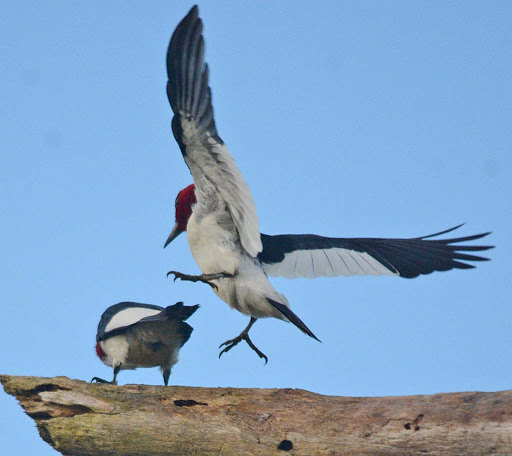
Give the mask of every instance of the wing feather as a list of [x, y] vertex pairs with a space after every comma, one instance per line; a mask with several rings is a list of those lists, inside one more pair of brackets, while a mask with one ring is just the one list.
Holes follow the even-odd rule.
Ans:
[[102, 315], [98, 327], [96, 340], [104, 339], [123, 332], [129, 327], [146, 317], [153, 316], [161, 312], [164, 308], [156, 305], [133, 302], [122, 302], [109, 307]]
[[224, 143], [217, 133], [211, 99], [211, 90], [208, 84], [208, 67], [204, 60], [204, 39], [202, 35], [202, 22], [198, 15], [198, 9], [195, 5], [177, 27], [170, 41], [167, 56], [167, 68], [168, 76], [167, 93], [174, 115], [172, 124], [174, 135], [194, 179], [198, 204], [205, 204], [213, 198], [217, 199], [217, 204], [225, 204], [233, 220], [243, 247], [250, 255], [256, 256], [262, 249], [255, 204], [248, 186]]
[[262, 234], [263, 250], [258, 257], [266, 274], [273, 276], [282, 276], [288, 278], [313, 278], [323, 276], [330, 277], [342, 275], [396, 275], [406, 278], [411, 278], [437, 271], [445, 271], [453, 269], [468, 269], [476, 267], [468, 262], [487, 261], [488, 258], [461, 252], [473, 252], [487, 250], [494, 247], [487, 245], [460, 245], [459, 243], [481, 239], [491, 233], [486, 233], [450, 239], [430, 239], [433, 237], [445, 234], [460, 227], [459, 226], [431, 235], [407, 239], [365, 238], [332, 238], [313, 235], [283, 235], [271, 236]]

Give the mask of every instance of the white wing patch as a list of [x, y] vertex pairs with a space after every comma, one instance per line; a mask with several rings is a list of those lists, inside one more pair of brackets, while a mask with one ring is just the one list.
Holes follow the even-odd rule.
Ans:
[[107, 332], [119, 328], [128, 326], [138, 322], [143, 318], [155, 315], [161, 312], [161, 310], [155, 309], [136, 307], [131, 307], [120, 311], [114, 315], [105, 328], [105, 332]]
[[262, 265], [265, 273], [270, 276], [279, 276], [291, 279], [300, 277], [304, 278], [333, 277], [342, 275], [346, 276], [359, 275], [399, 275], [398, 272], [389, 269], [365, 252], [360, 252], [353, 250], [338, 248], [325, 249], [298, 250], [284, 254], [284, 260], [278, 263]]

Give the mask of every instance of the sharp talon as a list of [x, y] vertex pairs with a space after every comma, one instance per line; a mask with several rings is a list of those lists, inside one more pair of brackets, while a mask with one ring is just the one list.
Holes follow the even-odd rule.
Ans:
[[224, 346], [226, 347], [219, 353], [219, 360], [222, 355], [230, 350], [240, 342], [241, 342], [242, 339], [239, 335], [238, 337], [230, 340], [228, 340], [223, 343], [218, 347], [220, 348]]
[[255, 346], [249, 338], [246, 339], [246, 341], [250, 347], [254, 351], [257, 353], [260, 358], [265, 360], [265, 366], [268, 362], [268, 357]]
[[258, 356], [265, 361], [265, 366], [268, 362], [268, 357], [256, 347], [248, 335], [249, 334], [241, 334], [241, 335], [233, 339], [227, 341], [223, 343], [219, 347], [219, 349], [224, 346], [226, 347], [219, 353], [219, 359], [225, 353], [229, 351], [243, 340], [247, 343], [252, 350], [255, 351]]
[[[228, 340], [220, 344], [218, 348], [220, 349], [221, 347], [231, 345], [231, 347], [229, 347], [229, 349], [237, 345], [242, 339], [243, 338], [239, 336], [233, 339], [229, 340]], [[223, 352], [225, 350], [224, 348]]]
[[108, 384], [117, 385], [117, 381], [108, 381], [98, 377], [94, 377], [91, 379], [91, 383], [95, 381], [97, 382], [95, 383]]
[[230, 348], [233, 348], [231, 347], [227, 347], [223, 349], [219, 354], [219, 360], [222, 355], [223, 354], [228, 351], [229, 351]]
[[257, 352], [257, 353], [260, 357], [260, 358], [265, 360], [264, 364], [265, 366], [268, 362], [268, 357], [264, 354], [261, 352]]
[[229, 346], [228, 346], [222, 350], [219, 354], [219, 360], [223, 354], [226, 353], [237, 344]]
[[265, 360], [265, 366], [268, 362], [268, 357], [256, 347], [250, 338], [248, 334], [244, 334], [243, 338], [247, 343], [251, 349], [257, 353], [260, 358]]

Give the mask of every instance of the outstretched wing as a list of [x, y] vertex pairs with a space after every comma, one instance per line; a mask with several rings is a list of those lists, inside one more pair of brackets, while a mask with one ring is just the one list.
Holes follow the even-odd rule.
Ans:
[[198, 205], [204, 204], [215, 197], [217, 204], [225, 204], [238, 231], [243, 248], [252, 256], [256, 256], [262, 248], [255, 205], [248, 186], [225, 145], [217, 133], [211, 100], [211, 90], [208, 84], [208, 67], [204, 60], [204, 39], [202, 35], [202, 22], [198, 15], [198, 9], [195, 5], [177, 27], [171, 39], [167, 55], [167, 68], [168, 76], [167, 93], [174, 115], [172, 126], [174, 135], [194, 179]]
[[262, 234], [263, 250], [258, 257], [266, 274], [270, 276], [280, 276], [288, 278], [313, 278], [323, 276], [332, 277], [342, 275], [394, 275], [406, 278], [412, 278], [435, 271], [445, 271], [453, 269], [467, 269], [476, 267], [466, 262], [489, 260], [487, 258], [462, 252], [490, 250], [493, 246], [460, 245], [460, 243], [483, 238], [490, 233], [485, 233], [457, 238], [432, 240], [430, 238], [451, 232], [462, 225], [431, 235], [407, 239], [361, 238], [331, 238], [314, 235], [279, 235], [273, 236]]

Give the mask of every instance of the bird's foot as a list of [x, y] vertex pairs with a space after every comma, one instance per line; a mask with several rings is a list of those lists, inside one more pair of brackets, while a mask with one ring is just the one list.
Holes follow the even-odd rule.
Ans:
[[240, 335], [232, 339], [226, 341], [219, 346], [219, 348], [226, 346], [219, 354], [219, 358], [225, 353], [229, 351], [243, 340], [248, 344], [251, 349], [257, 353], [259, 357], [265, 360], [265, 364], [269, 363], [268, 362], [268, 357], [256, 347], [250, 338], [246, 329]]
[[114, 381], [108, 381], [98, 377], [94, 377], [91, 379], [91, 383], [94, 382], [99, 383], [110, 384], [117, 385], [117, 381], [113, 380]]
[[218, 290], [217, 285], [210, 281], [223, 278], [229, 278], [234, 277], [232, 274], [225, 272], [211, 274], [191, 275], [185, 274], [175, 271], [170, 271], [167, 273], [167, 277], [172, 274], [174, 277], [174, 281], [180, 279], [186, 281], [197, 282], [201, 282], [205, 283], [209, 285], [214, 289]]

